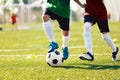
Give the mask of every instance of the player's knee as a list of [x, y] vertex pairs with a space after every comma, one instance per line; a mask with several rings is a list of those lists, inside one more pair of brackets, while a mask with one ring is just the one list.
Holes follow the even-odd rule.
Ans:
[[63, 36], [69, 36], [69, 31], [62, 31]]
[[84, 27], [84, 32], [87, 33], [85, 32], [90, 32], [91, 30], [91, 26], [93, 25], [89, 22], [85, 22]]
[[49, 21], [49, 16], [47, 15], [43, 15], [42, 17], [42, 21], [45, 22]]
[[83, 36], [86, 37], [88, 37], [90, 35], [91, 29], [92, 24], [89, 22], [85, 22], [84, 27], [84, 32]]
[[101, 36], [103, 40], [106, 40], [107, 38], [106, 34], [107, 36], [107, 33], [102, 33]]

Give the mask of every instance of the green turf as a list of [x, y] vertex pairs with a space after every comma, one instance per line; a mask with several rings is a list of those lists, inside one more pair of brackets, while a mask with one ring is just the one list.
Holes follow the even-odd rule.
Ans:
[[[112, 62], [111, 59], [111, 51], [110, 49], [102, 39], [99, 31], [96, 25], [92, 27], [92, 34], [91, 32], [93, 39], [93, 51], [95, 55], [95, 60], [91, 62], [87, 61], [83, 61], [78, 58], [80, 54], [84, 53], [86, 51], [84, 47], [83, 34], [83, 23], [81, 22], [73, 22], [71, 26], [70, 33], [71, 37], [70, 38], [70, 42], [69, 47], [70, 57], [65, 61], [61, 67], [51, 67], [46, 64], [45, 57], [47, 53], [47, 47], [49, 43], [49, 41], [45, 35], [42, 28], [41, 24], [36, 23], [28, 25], [30, 26], [28, 30], [25, 30], [11, 31], [9, 25], [6, 25], [2, 32], [1, 30], [0, 32], [0, 80], [120, 80], [120, 59], [116, 62]], [[109, 33], [112, 38], [117, 38], [120, 40], [120, 28], [120, 23], [114, 22], [110, 22], [110, 28], [111, 32]], [[57, 24], [56, 22], [53, 26], [57, 26], [53, 28], [55, 33], [55, 38], [58, 43], [60, 47], [59, 50], [61, 50], [61, 44], [62, 46], [61, 37], [61, 33], [59, 29]], [[30, 59], [26, 58], [29, 55], [34, 55], [35, 57]], [[120, 41], [115, 42], [115, 43], [120, 49]]]

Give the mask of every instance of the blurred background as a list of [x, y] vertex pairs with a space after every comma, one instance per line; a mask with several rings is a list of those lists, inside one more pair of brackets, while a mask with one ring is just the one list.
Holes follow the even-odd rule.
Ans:
[[[10, 23], [11, 12], [12, 13], [14, 12], [17, 16], [17, 21], [20, 28], [23, 28], [25, 23], [40, 22], [41, 22], [41, 16], [43, 11], [45, 7], [45, 4], [46, 0], [0, 0], [0, 25], [2, 24], [6, 25], [4, 24]], [[108, 17], [110, 21], [113, 21], [120, 22], [120, 4], [119, 6], [120, 0], [104, 0], [104, 2], [107, 8], [108, 12]], [[83, 9], [76, 4], [73, 0], [71, 0], [71, 21], [83, 21], [83, 17], [84, 9]], [[83, 3], [86, 3], [85, 0], [79, 0]]]

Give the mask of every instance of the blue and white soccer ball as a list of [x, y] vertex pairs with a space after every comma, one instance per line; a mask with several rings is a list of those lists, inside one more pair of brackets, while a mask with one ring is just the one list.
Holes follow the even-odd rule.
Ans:
[[60, 51], [56, 50], [52, 52], [51, 52], [46, 55], [46, 61], [49, 66], [61, 66], [63, 62], [63, 55]]

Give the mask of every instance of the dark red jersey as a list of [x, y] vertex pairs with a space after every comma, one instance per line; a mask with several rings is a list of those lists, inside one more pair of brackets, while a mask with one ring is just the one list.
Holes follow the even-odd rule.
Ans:
[[13, 14], [11, 17], [12, 23], [16, 22], [16, 19], [17, 15]]
[[103, 0], [86, 0], [86, 6], [85, 11], [85, 15], [90, 15], [96, 17], [97, 20], [107, 20], [107, 11], [103, 2]]

